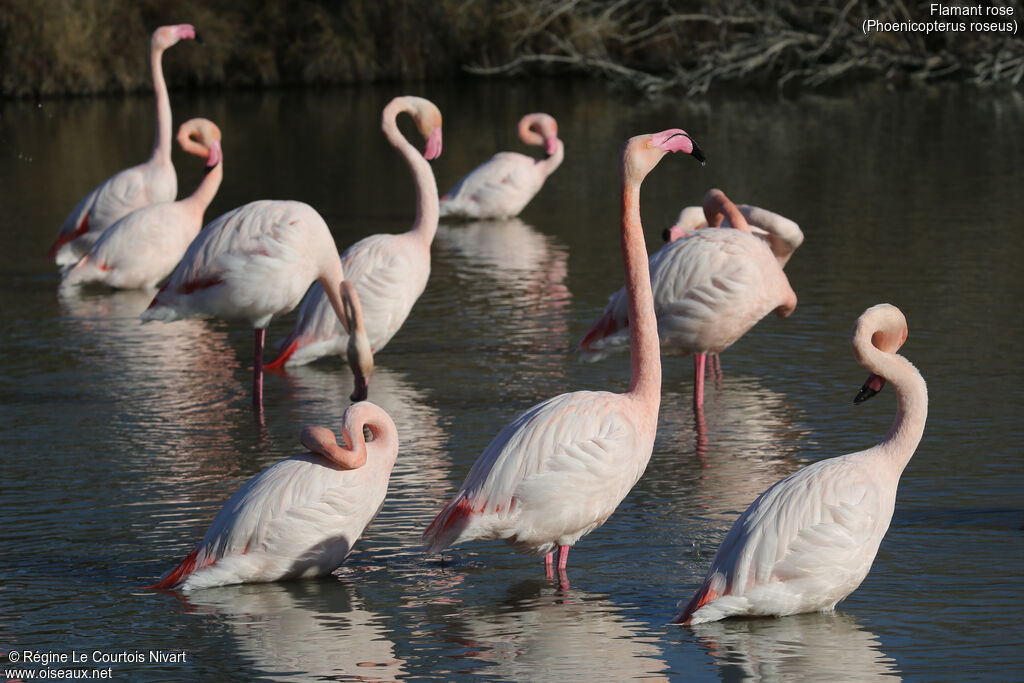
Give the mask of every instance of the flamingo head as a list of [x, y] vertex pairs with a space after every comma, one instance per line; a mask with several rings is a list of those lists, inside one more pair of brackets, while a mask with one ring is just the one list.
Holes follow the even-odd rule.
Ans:
[[[867, 355], [876, 349], [888, 354], [895, 354], [906, 341], [909, 331], [905, 316], [898, 308], [889, 304], [879, 304], [866, 310], [856, 321], [851, 336], [851, 344], [856, 358], [863, 366]], [[871, 373], [853, 402], [859, 404], [875, 395], [884, 387], [886, 380], [876, 373]]]
[[368, 386], [374, 370], [373, 352], [365, 329], [360, 301], [357, 292], [351, 282], [344, 280], [341, 284], [341, 298], [348, 324], [349, 337], [346, 353], [347, 361], [354, 377], [355, 385], [354, 391], [350, 397], [354, 402], [365, 401], [368, 396]]
[[166, 50], [181, 40], [186, 39], [190, 39], [199, 40], [198, 33], [192, 24], [179, 24], [159, 27], [152, 33], [151, 44], [152, 48], [159, 50]]
[[203, 118], [196, 118], [185, 122], [178, 128], [177, 141], [185, 152], [207, 159], [206, 165], [208, 170], [213, 168], [223, 160], [223, 154], [221, 144], [222, 135], [220, 129], [212, 122]]
[[526, 144], [544, 146], [547, 155], [551, 156], [557, 151], [560, 141], [558, 137], [558, 125], [555, 118], [545, 113], [533, 113], [523, 116], [518, 125], [519, 138]]
[[628, 140], [623, 149], [621, 163], [623, 179], [639, 183], [658, 163], [665, 154], [671, 152], [682, 152], [692, 156], [704, 165], [705, 159], [703, 152], [694, 140], [682, 129], [670, 129], [659, 133], [636, 136]]
[[702, 208], [690, 206], [683, 209], [680, 213], [674, 225], [664, 230], [662, 234], [663, 242], [670, 243], [691, 235], [701, 228], [708, 227]]
[[680, 225], [676, 224], [664, 230], [662, 234], [662, 238], [665, 243], [670, 243], [689, 236], [694, 233], [688, 231]]
[[441, 156], [442, 146], [442, 116], [440, 110], [428, 99], [410, 96], [404, 98], [406, 102], [406, 109], [414, 119], [417, 128], [426, 141], [424, 156], [427, 160], [433, 160]]

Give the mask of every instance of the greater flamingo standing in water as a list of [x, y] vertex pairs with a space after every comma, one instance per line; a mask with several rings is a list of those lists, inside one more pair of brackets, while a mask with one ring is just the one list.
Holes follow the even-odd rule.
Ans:
[[605, 522], [644, 472], [652, 452], [660, 403], [661, 366], [657, 332], [640, 213], [639, 194], [641, 182], [667, 152], [683, 152], [703, 161], [703, 153], [685, 131], [675, 129], [631, 138], [625, 145], [620, 162], [622, 188], [621, 239], [630, 320], [631, 378], [629, 391], [623, 394], [600, 391], [581, 391], [563, 394], [532, 407], [503, 428], [473, 466], [461, 488], [423, 533], [428, 556], [456, 543], [481, 539], [502, 539], [529, 553], [544, 554], [548, 575], [552, 576], [553, 552], [558, 547], [558, 570], [564, 572], [570, 545]]
[[150, 204], [132, 212], [109, 227], [77, 263], [62, 270], [62, 284], [69, 286], [95, 282], [122, 289], [143, 289], [155, 287], [172, 272], [201, 228], [205, 211], [216, 194], [223, 178], [223, 159], [220, 128], [207, 119], [197, 118], [186, 122], [180, 127], [177, 138], [180, 145], [186, 152], [206, 159], [207, 173], [193, 194], [179, 201]]
[[[366, 237], [350, 247], [340, 256], [346, 275], [358, 292], [366, 320], [367, 335], [373, 353], [379, 352], [399, 330], [427, 285], [431, 269], [430, 250], [438, 225], [438, 203], [436, 182], [428, 160], [436, 159], [442, 153], [442, 115], [434, 104], [423, 98], [407, 96], [393, 99], [382, 112], [382, 128], [389, 142], [397, 149], [412, 171], [417, 197], [417, 214], [411, 230], [401, 234], [379, 234]], [[338, 354], [345, 358], [348, 344], [348, 333], [331, 311], [331, 306], [321, 286], [314, 285], [304, 299], [292, 332], [280, 345], [279, 355], [267, 364], [268, 368], [303, 365], [326, 355]], [[427, 143], [423, 155], [403, 136], [397, 125], [397, 115], [409, 112]]]
[[[718, 192], [714, 203], [708, 205], [709, 223], [720, 221], [716, 214], [725, 213], [733, 222], [733, 228], [701, 228], [688, 237], [665, 245], [648, 259], [661, 344], [664, 349], [695, 355], [694, 406], [703, 407], [705, 361], [707, 354], [717, 354], [729, 347], [770, 311], [785, 318], [795, 309], [797, 297], [768, 243], [753, 235], [743, 216], [722, 193]], [[621, 289], [611, 296], [603, 313], [579, 343], [584, 352], [597, 352], [623, 345], [629, 337], [625, 289]]]
[[[333, 431], [323, 427], [304, 427], [300, 443], [310, 451], [295, 455], [260, 472], [234, 493], [217, 514], [203, 539], [175, 569], [149, 588], [189, 590], [229, 584], [263, 582], [328, 575], [342, 563], [383, 504], [399, 448], [398, 431], [388, 413], [368, 401], [351, 405], [343, 415], [342, 434], [347, 446], [340, 446]], [[371, 433], [370, 441], [364, 437], [364, 427]]]
[[262, 409], [262, 377], [265, 331], [272, 317], [292, 311], [315, 280], [322, 285], [334, 314], [352, 334], [348, 339], [348, 362], [355, 376], [354, 400], [365, 400], [372, 361], [364, 331], [353, 324], [362, 321], [362, 315], [349, 316], [347, 311], [358, 312], [360, 302], [354, 288], [345, 284], [344, 273], [334, 241], [324, 220], [312, 207], [300, 202], [265, 200], [249, 203], [214, 220], [200, 232], [167, 282], [141, 316], [143, 321], [158, 320], [168, 322], [189, 317], [208, 316], [245, 320], [255, 328], [254, 355], [253, 406]]
[[564, 144], [559, 138], [556, 119], [545, 113], [532, 113], [525, 116], [519, 121], [517, 129], [520, 139], [527, 145], [544, 146], [547, 156], [541, 160], [516, 152], [500, 152], [471, 171], [440, 199], [440, 216], [456, 216], [476, 219], [507, 218], [517, 216], [540, 190], [546, 180], [562, 163], [564, 156]]
[[123, 170], [107, 179], [88, 194], [77, 204], [65, 220], [47, 256], [62, 266], [72, 264], [79, 260], [106, 229], [128, 213], [152, 203], [173, 201], [177, 193], [177, 177], [171, 160], [172, 136], [172, 119], [169, 97], [161, 65], [163, 52], [183, 39], [197, 39], [197, 32], [191, 24], [162, 26], [152, 33], [150, 53], [152, 76], [156, 105], [156, 130], [154, 144], [150, 158], [142, 164]]
[[899, 478], [921, 440], [927, 416], [927, 389], [924, 379], [912, 364], [897, 352], [908, 336], [906, 319], [899, 309], [889, 304], [880, 304], [866, 310], [854, 324], [851, 341], [855, 359], [872, 374], [854, 400], [857, 404], [876, 394], [887, 381], [894, 386], [898, 400], [895, 420], [884, 441], [867, 450], [816, 462], [782, 480], [760, 495], [733, 525], [716, 554], [704, 582], [689, 603], [680, 602], [676, 623], [697, 624], [733, 616], [786, 615], [814, 611], [829, 611], [856, 589], [867, 575], [893, 515]]

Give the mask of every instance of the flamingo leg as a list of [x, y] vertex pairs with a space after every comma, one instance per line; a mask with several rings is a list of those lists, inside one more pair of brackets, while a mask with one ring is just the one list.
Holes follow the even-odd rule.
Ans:
[[569, 552], [570, 546], [566, 545], [559, 546], [559, 551], [558, 570], [563, 571], [566, 569], [568, 556]]
[[709, 371], [716, 383], [721, 381], [722, 377], [722, 374], [719, 354], [710, 354], [708, 361]]
[[706, 354], [702, 353], [694, 353], [694, 406], [703, 406], [704, 383], [704, 379], [706, 358]]
[[545, 575], [546, 579], [554, 579], [553, 562], [553, 552], [550, 552], [545, 555]]
[[262, 409], [263, 387], [263, 357], [265, 334], [265, 329], [255, 329], [254, 346], [253, 387], [253, 407], [261, 411]]

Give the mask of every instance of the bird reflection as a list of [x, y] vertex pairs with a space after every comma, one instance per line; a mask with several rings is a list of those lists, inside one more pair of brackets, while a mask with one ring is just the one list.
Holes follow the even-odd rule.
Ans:
[[58, 295], [63, 312], [64, 346], [81, 358], [81, 370], [74, 375], [87, 392], [99, 392], [110, 405], [109, 419], [116, 430], [120, 422], [134, 439], [145, 429], [148, 458], [170, 458], [176, 461], [178, 475], [186, 474], [205, 463], [222, 462], [224, 453], [232, 448], [231, 419], [244, 404], [244, 393], [233, 375], [238, 363], [226, 333], [213, 327], [208, 320], [187, 320], [179, 326], [141, 325], [139, 315], [152, 300], [152, 292], [130, 290], [98, 293], [62, 287]]
[[[810, 431], [802, 422], [799, 413], [785, 395], [770, 389], [754, 377], [731, 376], [720, 381], [721, 389], [709, 395], [704, 410], [694, 408], [688, 394], [669, 390], [663, 391], [656, 452], [671, 455], [653, 458], [649, 468], [655, 485], [671, 487], [665, 494], [692, 511], [696, 507], [711, 517], [727, 525], [766, 488], [806, 464], [794, 456]], [[679, 467], [685, 467], [687, 472], [678, 472]], [[669, 475], [667, 467], [676, 470]]]
[[[540, 233], [518, 218], [439, 226], [435, 241], [439, 248], [453, 255], [457, 279], [474, 282], [467, 290], [466, 314], [467, 319], [487, 321], [483, 329], [474, 330], [481, 342], [486, 343], [485, 337], [495, 340], [516, 359], [507, 383], [528, 387], [553, 384], [563, 380], [563, 356], [569, 337], [568, 319], [571, 293], [565, 283], [568, 271], [568, 250], [549, 236]], [[492, 286], [478, 286], [481, 279], [491, 280]], [[477, 306], [486, 307], [486, 311], [476, 314], [472, 309]]]
[[404, 662], [396, 656], [395, 644], [385, 636], [387, 632], [381, 616], [366, 609], [360, 597], [352, 587], [335, 579], [233, 586], [197, 591], [181, 597], [187, 611], [216, 615], [223, 618], [235, 640], [238, 653], [257, 667], [260, 674], [274, 680], [307, 680], [323, 678], [367, 681], [396, 680], [405, 676]]
[[724, 679], [770, 681], [805, 680], [823, 681], [834, 680], [857, 681], [876, 680], [883, 676], [900, 675], [896, 662], [882, 651], [878, 637], [858, 624], [851, 616], [838, 612], [829, 614], [816, 613], [790, 616], [782, 619], [770, 618], [735, 619], [696, 625], [692, 629], [699, 642], [720, 669]]
[[475, 665], [457, 664], [458, 672], [485, 676], [498, 680], [522, 681], [533, 680], [589, 680], [622, 681], [638, 678], [667, 681], [668, 666], [653, 638], [644, 637], [645, 626], [625, 617], [620, 607], [604, 597], [574, 589], [567, 591], [551, 587], [547, 582], [527, 581], [510, 586], [506, 597], [495, 604], [435, 604], [426, 608], [431, 623], [444, 623], [448, 626], [435, 636], [463, 645], [462, 657], [480, 663]]

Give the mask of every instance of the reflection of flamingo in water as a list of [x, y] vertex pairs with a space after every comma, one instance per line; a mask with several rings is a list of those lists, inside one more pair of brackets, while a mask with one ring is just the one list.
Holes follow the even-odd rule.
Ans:
[[390, 640], [381, 615], [369, 610], [350, 584], [343, 581], [312, 581], [223, 587], [194, 592], [180, 596], [188, 612], [215, 615], [233, 637], [239, 654], [257, 667], [262, 676], [274, 680], [291, 679], [300, 672], [303, 680], [328, 680], [393, 681], [405, 678], [404, 662], [396, 656], [396, 645]]
[[[704, 208], [709, 226], [721, 224], [723, 215], [728, 216], [735, 229], [704, 228], [683, 239], [667, 244], [649, 258], [649, 264], [660, 340], [663, 348], [694, 355], [694, 405], [703, 405], [704, 374], [706, 355], [719, 353], [729, 347], [770, 311], [784, 318], [795, 309], [797, 298], [769, 244], [753, 235], [742, 213], [720, 191], [711, 190]], [[626, 341], [628, 324], [624, 289], [611, 296], [603, 313], [580, 342], [582, 351], [599, 352], [621, 345]]]
[[695, 626], [693, 630], [700, 643], [720, 668], [734, 672], [738, 668], [744, 675], [731, 677], [752, 680], [868, 681], [899, 673], [895, 661], [883, 652], [878, 637], [861, 626], [850, 616], [839, 613], [798, 615], [785, 619], [757, 619], [708, 623]]
[[[669, 666], [659, 648], [649, 636], [647, 625], [635, 620], [614, 600], [599, 594], [589, 594], [577, 589], [553, 589], [538, 581], [525, 581], [510, 586], [497, 604], [480, 604], [477, 598], [464, 605], [439, 602], [425, 606], [431, 623], [446, 625], [440, 635], [444, 640], [465, 643], [466, 673], [504, 681], [572, 680], [609, 681], [668, 681]], [[458, 588], [449, 588], [444, 592], [449, 598], [459, 594]]]
[[[441, 113], [432, 102], [419, 97], [397, 97], [383, 109], [382, 128], [388, 140], [404, 159], [412, 172], [417, 192], [417, 214], [411, 230], [400, 234], [379, 234], [366, 237], [345, 250], [341, 259], [346, 274], [358, 292], [366, 320], [366, 331], [370, 348], [374, 354], [383, 349], [401, 327], [426, 287], [431, 269], [430, 249], [438, 226], [438, 203], [436, 182], [429, 161], [440, 156], [442, 144]], [[326, 355], [336, 354], [348, 358], [349, 332], [332, 313], [331, 304], [322, 287], [314, 285], [304, 299], [292, 332], [280, 345], [280, 354], [266, 366], [272, 368], [306, 364]], [[409, 113], [426, 141], [425, 151], [422, 155], [402, 134], [397, 125], [397, 116], [402, 113]]]
[[786, 615], [812, 611], [829, 611], [860, 585], [868, 572], [891, 520], [900, 476], [922, 437], [927, 411], [927, 392], [924, 380], [912, 364], [896, 352], [907, 338], [907, 323], [900, 310], [884, 303], [864, 312], [853, 327], [852, 344], [856, 360], [872, 373], [854, 402], [863, 401], [878, 392], [887, 380], [896, 388], [898, 405], [896, 418], [885, 440], [869, 450], [817, 462], [771, 486], [739, 517], [723, 541], [700, 588], [675, 619], [677, 623], [696, 624], [739, 615]]
[[150, 203], [174, 201], [177, 191], [177, 178], [171, 159], [172, 118], [169, 97], [161, 65], [163, 52], [183, 39], [195, 39], [197, 34], [193, 26], [186, 24], [159, 27], [151, 36], [150, 57], [156, 107], [156, 131], [153, 149], [150, 158], [144, 163], [121, 171], [100, 184], [78, 203], [64, 221], [48, 254], [60, 266], [72, 264], [82, 257], [109, 226], [127, 214]]
[[558, 137], [557, 121], [547, 113], [532, 113], [525, 116], [518, 122], [517, 131], [520, 138], [527, 145], [545, 146], [547, 157], [541, 160], [515, 152], [500, 152], [471, 171], [440, 199], [440, 216], [458, 216], [475, 219], [509, 218], [517, 216], [540, 190], [548, 177], [559, 167], [564, 157], [564, 144]]
[[[245, 320], [255, 328], [253, 406], [262, 411], [262, 374], [265, 331], [272, 317], [293, 310], [314, 280], [322, 284], [335, 315], [346, 327], [360, 324], [359, 298], [351, 284], [345, 285], [343, 269], [330, 231], [321, 216], [311, 206], [295, 201], [258, 201], [247, 204], [216, 219], [205, 227], [189, 247], [181, 262], [141, 317], [143, 321], [160, 320], [165, 322], [205, 315]], [[354, 332], [349, 341], [349, 363], [355, 376], [354, 400], [365, 400], [373, 361], [364, 335]]]
[[78, 262], [62, 270], [62, 285], [72, 285], [96, 282], [123, 289], [153, 288], [172, 272], [202, 227], [203, 215], [219, 188], [223, 174], [223, 157], [221, 149], [221, 133], [216, 125], [205, 119], [193, 119], [181, 125], [177, 138], [182, 148], [187, 152], [206, 159], [207, 173], [193, 195], [178, 201], [149, 204], [126, 215], [107, 229]]
[[[374, 404], [363, 402], [352, 405], [344, 415], [342, 433], [348, 447], [338, 446], [334, 433], [324, 427], [305, 427], [300, 440], [309, 451], [279, 462], [255, 476], [231, 497], [214, 519], [205, 536], [183, 562], [152, 587], [192, 589], [238, 583], [262, 582], [327, 575], [341, 564], [383, 503], [398, 450], [398, 433], [389, 415]], [[364, 438], [364, 427], [370, 431], [371, 439]]]
[[546, 554], [545, 564], [551, 574], [554, 548], [559, 548], [559, 570], [565, 570], [570, 545], [605, 522], [645, 470], [652, 451], [660, 399], [661, 367], [639, 207], [640, 184], [666, 153], [680, 151], [704, 159], [700, 149], [684, 131], [676, 129], [635, 137], [627, 142], [621, 157], [622, 187], [621, 247], [626, 277], [630, 315], [635, 324], [630, 327], [632, 357], [630, 390], [625, 394], [585, 391], [563, 394], [528, 409], [499, 433], [474, 465], [458, 493], [438, 515], [423, 534], [428, 555], [454, 544], [477, 539], [503, 539], [529, 552]]

